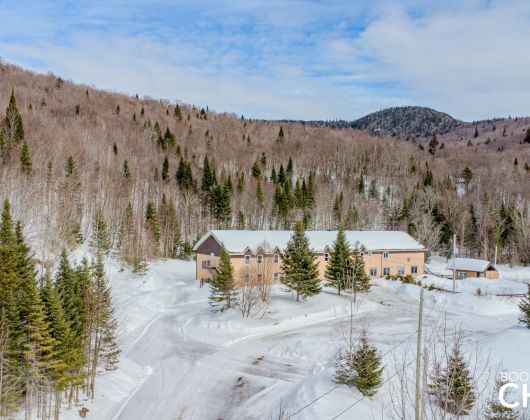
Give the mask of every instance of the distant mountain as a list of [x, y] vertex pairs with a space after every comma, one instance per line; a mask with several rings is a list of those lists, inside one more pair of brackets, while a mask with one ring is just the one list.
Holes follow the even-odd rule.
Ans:
[[352, 121], [337, 121], [315, 122], [313, 124], [336, 128], [352, 128], [366, 130], [375, 135], [387, 135], [398, 136], [406, 139], [427, 137], [435, 134], [440, 135], [448, 132], [462, 124], [462, 122], [445, 113], [440, 112], [430, 108], [415, 106], [404, 106], [384, 109], [367, 115], [359, 119]]
[[435, 134], [443, 134], [451, 130], [461, 124], [462, 122], [446, 114], [427, 107], [409, 106], [403, 107], [393, 107], [369, 114], [351, 123], [351, 128], [364, 129], [374, 133], [382, 132], [406, 138], [411, 137], [423, 137]]

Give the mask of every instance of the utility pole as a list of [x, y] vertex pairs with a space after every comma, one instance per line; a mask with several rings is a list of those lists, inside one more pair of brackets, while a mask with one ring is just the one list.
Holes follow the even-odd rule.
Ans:
[[456, 287], [456, 234], [454, 234], [453, 237], [453, 276], [452, 274], [453, 280], [453, 293], [455, 293]]
[[415, 402], [415, 420], [420, 420], [421, 406], [420, 408], [421, 372], [421, 345], [422, 333], [423, 311], [424, 290], [421, 286], [420, 293], [419, 311], [418, 322], [417, 347], [416, 366], [416, 379]]

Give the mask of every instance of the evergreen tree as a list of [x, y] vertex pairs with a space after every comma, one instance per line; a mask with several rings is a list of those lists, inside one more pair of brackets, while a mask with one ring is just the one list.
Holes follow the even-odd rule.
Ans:
[[520, 314], [519, 321], [525, 325], [529, 330], [530, 328], [530, 283], [528, 286], [528, 291], [526, 295], [522, 298], [520, 303], [519, 304]]
[[5, 162], [10, 154], [11, 148], [16, 144], [21, 142], [24, 138], [24, 128], [22, 118], [16, 103], [15, 95], [13, 90], [10, 97], [9, 103], [6, 109], [6, 114], [4, 119], [0, 123], [0, 154], [3, 158]]
[[284, 169], [283, 164], [280, 164], [280, 166], [277, 178], [277, 182], [282, 186], [287, 182], [287, 176]]
[[179, 122], [182, 121], [182, 113], [180, 108], [178, 104], [177, 103], [174, 109], [174, 115]]
[[433, 179], [434, 181], [433, 175], [430, 169], [428, 168], [427, 168], [423, 182], [423, 184], [425, 187], [432, 186], [433, 184]]
[[29, 146], [26, 140], [24, 140], [20, 156], [20, 160], [21, 168], [22, 173], [26, 175], [30, 175], [32, 170], [32, 162], [29, 149]]
[[336, 239], [333, 244], [332, 249], [329, 255], [329, 259], [327, 265], [326, 275], [331, 286], [337, 288], [339, 296], [341, 291], [347, 287], [347, 281], [352, 268], [352, 262], [350, 258], [350, 252], [351, 254], [350, 246], [346, 239], [345, 233], [342, 225], [339, 225], [339, 228]]
[[95, 309], [93, 317], [92, 334], [93, 332], [93, 353], [92, 368], [94, 377], [98, 367], [102, 367], [106, 371], [111, 371], [117, 369], [118, 362], [118, 358], [120, 351], [117, 342], [117, 330], [118, 324], [114, 312], [112, 301], [111, 290], [106, 278], [105, 273], [102, 254], [98, 253], [97, 260], [93, 267], [92, 272], [93, 289], [92, 293], [93, 305]]
[[377, 349], [368, 343], [367, 332], [364, 328], [359, 338], [359, 340], [352, 357], [352, 367], [354, 372], [353, 381], [354, 386], [364, 395], [369, 397], [373, 397], [382, 383], [382, 373], [384, 368], [381, 365], [381, 357]]
[[92, 229], [92, 244], [98, 251], [107, 252], [110, 248], [110, 242], [107, 224], [105, 220], [104, 215], [102, 210], [98, 208], [96, 211]]
[[259, 178], [261, 175], [261, 169], [259, 164], [258, 161], [255, 161], [251, 169], [251, 175], [256, 178]]
[[291, 157], [289, 157], [288, 163], [286, 169], [287, 174], [292, 177], [294, 169], [293, 161]]
[[359, 178], [357, 189], [358, 189], [359, 194], [364, 195], [365, 187], [364, 178], [364, 174], [363, 176], [362, 172]]
[[3, 245], [7, 247], [10, 247], [14, 245], [15, 241], [14, 223], [11, 214], [11, 208], [9, 200], [5, 199], [3, 204], [3, 208], [1, 216], [0, 227], [0, 245]]
[[277, 142], [282, 144], [285, 138], [285, 137], [284, 133], [283, 128], [284, 127], [280, 126], [279, 133], [278, 132]]
[[[488, 402], [484, 414], [484, 420], [517, 420], [519, 416], [513, 408], [507, 407], [501, 404], [499, 400], [499, 390], [504, 383], [499, 378], [495, 383], [494, 391], [491, 398]], [[504, 394], [505, 400], [509, 395], [511, 389], [507, 388]]]
[[303, 221], [296, 221], [295, 228], [290, 240], [281, 256], [282, 263], [281, 266], [284, 276], [281, 282], [291, 290], [296, 291], [296, 299], [298, 303], [301, 295], [304, 298], [321, 293], [321, 285], [318, 276], [318, 264], [316, 261], [316, 255], [309, 247], [309, 240], [305, 234]]
[[430, 141], [428, 146], [428, 150], [430, 154], [432, 154], [434, 158], [437, 148], [438, 150], [439, 142], [437, 138], [435, 134]]
[[131, 175], [128, 163], [127, 159], [126, 161], [125, 159], [123, 163], [122, 174], [123, 178], [127, 180], [130, 179]]
[[480, 240], [479, 236], [478, 223], [475, 214], [473, 203], [470, 203], [469, 208], [469, 219], [466, 228], [464, 240], [464, 244], [469, 251], [474, 255], [479, 251], [480, 247]]
[[221, 250], [218, 269], [213, 279], [210, 284], [210, 295], [209, 302], [214, 308], [218, 308], [221, 312], [234, 306], [235, 298], [235, 290], [234, 269], [230, 261], [230, 257], [227, 250], [223, 247]]
[[362, 257], [358, 248], [354, 248], [352, 252], [351, 261], [352, 266], [351, 277], [351, 287], [355, 302], [356, 298], [357, 293], [368, 293], [371, 287], [370, 277], [366, 273], [364, 261], [363, 257]]
[[169, 182], [170, 181], [169, 170], [169, 163], [167, 155], [166, 155], [164, 160], [162, 169], [161, 173], [161, 177], [163, 181]]
[[183, 191], [188, 192], [194, 190], [195, 184], [191, 167], [189, 163], [181, 157], [178, 168], [176, 174], [176, 179], [179, 186]]
[[201, 186], [201, 190], [207, 192], [209, 192], [212, 187], [216, 184], [215, 179], [215, 175], [213, 174], [213, 170], [210, 166], [210, 163], [208, 159], [208, 156], [206, 155], [203, 162], [203, 172]]
[[155, 206], [152, 201], [148, 201], [146, 208], [145, 217], [148, 229], [151, 234], [152, 238], [154, 242], [155, 253], [157, 253], [159, 244], [161, 238], [160, 225], [158, 217]]
[[446, 367], [442, 370], [440, 366], [436, 366], [431, 376], [430, 393], [434, 396], [436, 404], [446, 412], [460, 416], [466, 415], [473, 406], [476, 399], [475, 392], [473, 386], [473, 381], [466, 362], [461, 352], [460, 345], [457, 341], [454, 345], [450, 354], [448, 355]]
[[272, 183], [276, 183], [277, 181], [277, 177], [275, 168], [273, 165], [271, 172], [270, 180]]

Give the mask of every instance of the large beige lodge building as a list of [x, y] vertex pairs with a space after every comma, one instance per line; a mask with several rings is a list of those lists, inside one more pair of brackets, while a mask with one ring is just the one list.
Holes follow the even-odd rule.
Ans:
[[[255, 230], [212, 230], [203, 236], [194, 247], [196, 254], [196, 279], [209, 282], [215, 275], [221, 250], [223, 246], [227, 249], [234, 269], [237, 281], [242, 283], [253, 280], [278, 282], [282, 274], [280, 254], [286, 246], [292, 235], [293, 231]], [[364, 259], [367, 274], [374, 278], [389, 275], [423, 274], [426, 248], [403, 231], [345, 231], [346, 239], [352, 247], [358, 247]], [[328, 258], [337, 235], [337, 231], [306, 231], [310, 246], [316, 252], [320, 278], [324, 280]]]

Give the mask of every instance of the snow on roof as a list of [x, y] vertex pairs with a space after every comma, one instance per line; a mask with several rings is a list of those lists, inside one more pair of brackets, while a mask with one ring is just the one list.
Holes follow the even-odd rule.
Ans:
[[[481, 272], [485, 271], [491, 263], [486, 260], [475, 259], [469, 258], [455, 258], [454, 264], [454, 268], [458, 270], [468, 271]], [[454, 260], [450, 259], [447, 264], [446, 269], [453, 269], [453, 261]]]
[[[265, 243], [269, 249], [279, 248], [284, 249], [292, 235], [293, 231], [287, 230], [212, 230], [202, 237], [194, 247], [195, 251], [209, 236], [213, 236], [217, 241], [225, 246], [229, 252], [236, 253], [243, 253], [248, 248], [253, 251], [257, 250], [261, 246]], [[346, 237], [351, 246], [364, 246], [366, 250], [425, 250], [423, 246], [406, 233], [401, 231], [345, 231]], [[337, 236], [337, 231], [314, 230], [316, 231], [306, 231], [310, 245], [313, 250], [323, 252], [327, 246], [331, 247]]]

